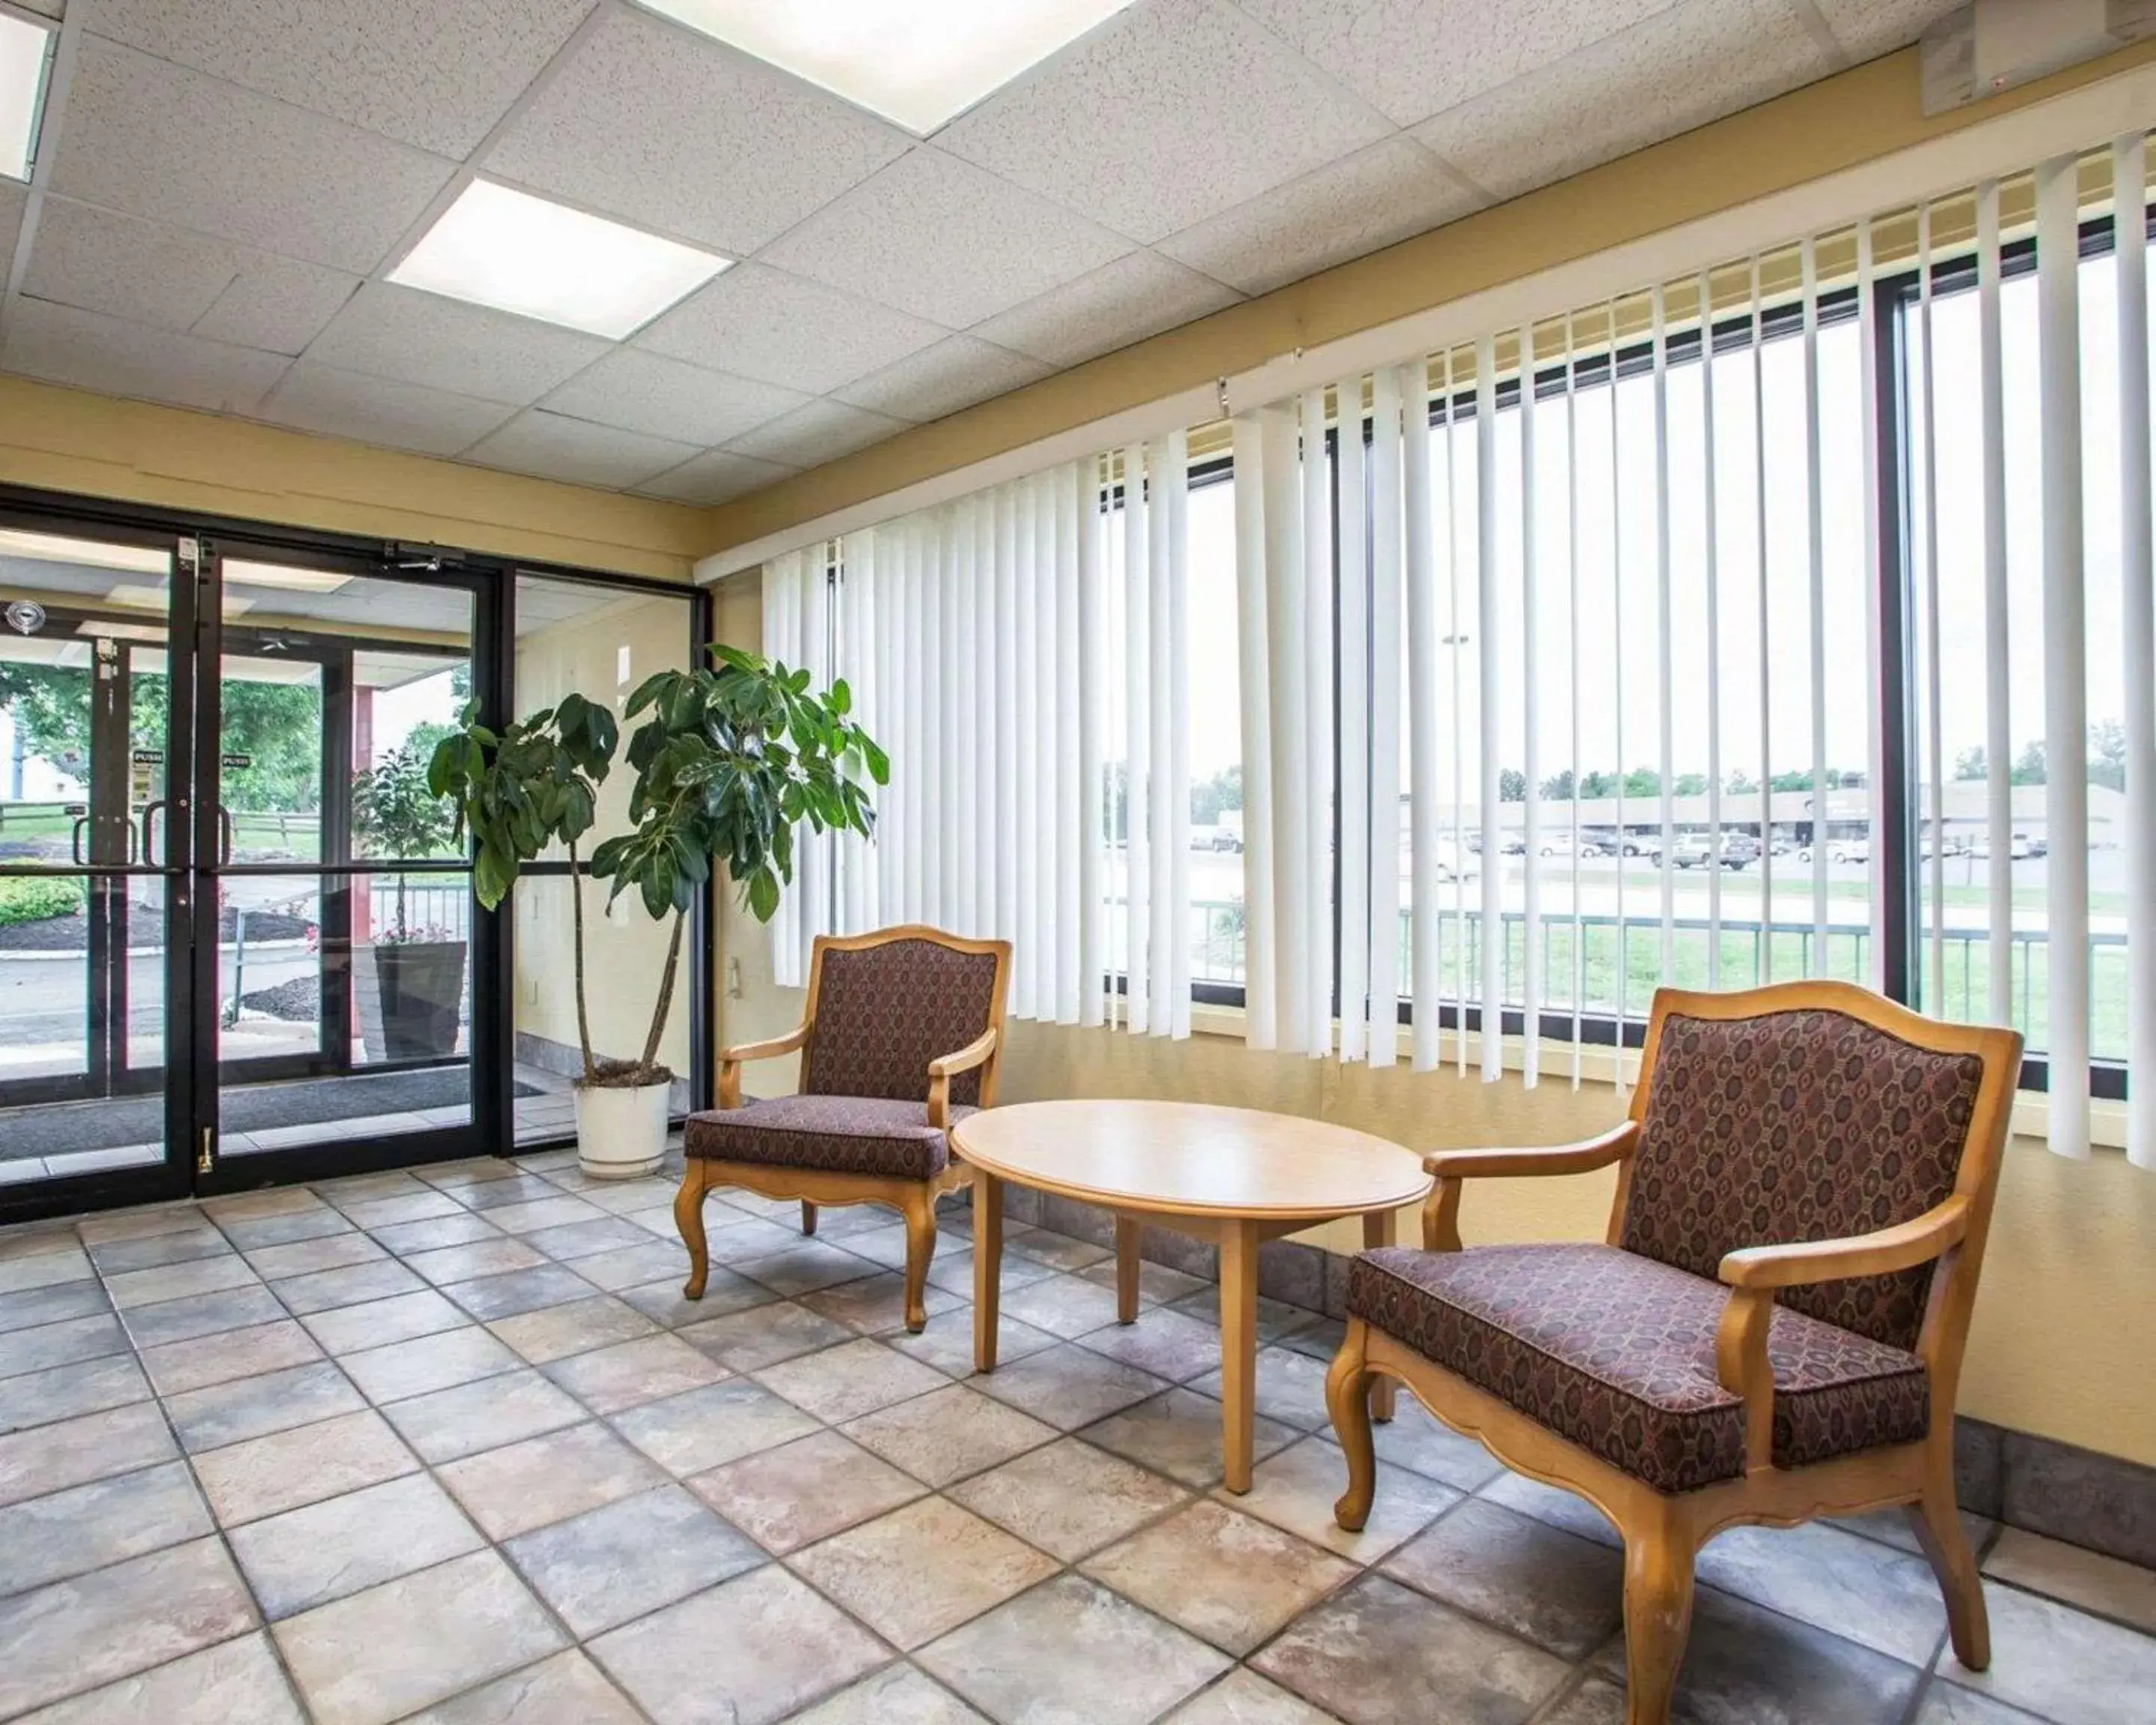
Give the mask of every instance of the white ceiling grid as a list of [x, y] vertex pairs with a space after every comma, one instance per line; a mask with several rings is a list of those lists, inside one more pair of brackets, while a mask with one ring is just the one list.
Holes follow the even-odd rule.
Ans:
[[[61, 59], [32, 191], [0, 180], [0, 370], [675, 501], [716, 503], [1760, 100], [1912, 39], [1951, 0], [1141, 0], [922, 141], [817, 88], [620, 0], [67, 0]], [[471, 177], [477, 173], [740, 260], [621, 343], [389, 285], [387, 275]]]

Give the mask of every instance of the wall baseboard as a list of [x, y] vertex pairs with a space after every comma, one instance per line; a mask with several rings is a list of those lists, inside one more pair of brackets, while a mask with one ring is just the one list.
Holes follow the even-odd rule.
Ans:
[[[1976, 1514], [2146, 1567], [2156, 1568], [2156, 1468], [1963, 1415], [1956, 1417], [1956, 1493], [1963, 1508]], [[1261, 1296], [1339, 1319], [1344, 1317], [1348, 1255], [1294, 1240], [1278, 1240], [1260, 1247], [1259, 1286]], [[1065, 1199], [1010, 1185], [1005, 1189], [1007, 1217], [1106, 1246], [1112, 1245], [1112, 1222], [1108, 1212]], [[1209, 1281], [1219, 1278], [1214, 1248], [1171, 1230], [1147, 1226], [1141, 1235], [1141, 1254], [1147, 1260]]]

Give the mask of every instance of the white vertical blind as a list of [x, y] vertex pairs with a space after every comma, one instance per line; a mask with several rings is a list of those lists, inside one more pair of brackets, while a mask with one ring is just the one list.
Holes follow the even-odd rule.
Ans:
[[1498, 391], [1494, 337], [1485, 336], [1476, 345], [1476, 452], [1477, 641], [1479, 664], [1481, 856], [1481, 976], [1479, 989], [1481, 1065], [1485, 1082], [1502, 1077], [1503, 1068], [1502, 1025], [1503, 978], [1506, 932], [1503, 912], [1503, 848], [1499, 840], [1502, 765], [1499, 739], [1502, 697], [1496, 496], [1497, 475], [1496, 429]]
[[[1096, 457], [1079, 463], [1076, 472], [1078, 680], [1072, 697], [1078, 737], [1077, 818], [1080, 829], [1079, 912], [1079, 1024], [1097, 1027], [1104, 1019], [1104, 982], [1108, 967], [1106, 848], [1106, 725], [1099, 707], [1108, 686], [1108, 578], [1101, 461]], [[984, 824], [980, 835], [984, 847], [994, 845], [993, 829]], [[981, 727], [984, 735], [994, 727], [986, 714]]]
[[1309, 1052], [1312, 988], [1307, 922], [1309, 870], [1308, 825], [1312, 819], [1305, 690], [1302, 506], [1299, 423], [1291, 409], [1269, 409], [1260, 416], [1266, 578], [1267, 674], [1270, 688], [1273, 842], [1273, 933], [1276, 944], [1276, 1026], [1278, 1047], [1291, 1053]]
[[2047, 845], [2049, 1142], [2057, 1153], [2081, 1158], [2089, 1153], [2088, 883], [2086, 839], [2063, 843], [2065, 834], [2084, 835], [2087, 820], [2085, 594], [2079, 303], [2077, 161], [2068, 156], [2044, 163], [2036, 170], [2039, 393], [2042, 514], [2046, 828], [2062, 840]]
[[1305, 1048], [1315, 1056], [1332, 1050], [1334, 954], [1332, 839], [1334, 818], [1335, 747], [1332, 703], [1334, 556], [1332, 480], [1326, 453], [1327, 391], [1306, 391], [1301, 400], [1301, 435], [1302, 590], [1303, 611], [1297, 634], [1303, 663], [1301, 711], [1305, 731], [1303, 763], [1308, 777], [1306, 816], [1301, 834], [1303, 847], [1301, 931], [1305, 948]]
[[1373, 1065], [1392, 1065], [1398, 1057], [1402, 913], [1402, 726], [1400, 670], [1404, 628], [1401, 393], [1399, 374], [1381, 370], [1372, 379], [1373, 419], [1369, 453], [1371, 516], [1368, 616], [1371, 647], [1368, 713], [1370, 826], [1368, 839], [1368, 1059]]
[[1246, 1041], [1255, 1049], [1269, 1050], [1277, 1045], [1278, 942], [1276, 925], [1272, 701], [1270, 684], [1265, 460], [1265, 434], [1257, 415], [1238, 415], [1232, 428], [1235, 509], [1238, 670], [1244, 803]]
[[1368, 1045], [1368, 1001], [1370, 962], [1370, 836], [1368, 521], [1362, 378], [1358, 376], [1337, 384], [1335, 480], [1337, 483], [1338, 648], [1339, 978], [1340, 1055], [1344, 1061], [1366, 1059]]
[[2150, 393], [2146, 239], [2146, 138], [2137, 132], [2116, 141], [2112, 154], [2114, 206], [2118, 228], [2118, 272], [2119, 412], [2123, 678], [2125, 733], [2125, 840], [2128, 954], [2128, 1045], [2129, 1069], [2138, 1080], [2130, 1090], [2127, 1149], [2133, 1163], [2156, 1169], [2156, 559], [2152, 559]]
[[[1865, 784], [1868, 830], [1876, 840], [1885, 833], [1885, 813], [1879, 799], [1885, 761], [1885, 716], [1881, 675], [1881, 610], [1887, 575], [1881, 554], [1877, 414], [1861, 413], [1864, 559], [1863, 572], [1866, 734]], [[1876, 300], [1874, 293], [1874, 228], [1868, 218], [1857, 223], [1856, 282], [1861, 400], [1878, 399]], [[1866, 848], [1867, 925], [1875, 930], [1885, 927], [1887, 906], [1886, 845], [1874, 841]], [[1876, 938], [1867, 942], [1864, 981], [1876, 989], [1886, 986], [1888, 943]], [[1817, 791], [1824, 808], [1826, 792]]]
[[1144, 450], [1132, 444], [1122, 455], [1124, 564], [1125, 671], [1125, 947], [1122, 966], [1127, 982], [1125, 1021], [1130, 1030], [1146, 1032], [1150, 1023], [1151, 891], [1150, 840], [1152, 603]]
[[1522, 325], [1519, 332], [1520, 498], [1521, 536], [1522, 698], [1523, 707], [1523, 956], [1522, 991], [1523, 1031], [1522, 1078], [1526, 1086], [1534, 1087], [1539, 1081], [1543, 958], [1541, 789], [1542, 783], [1537, 692], [1540, 625], [1537, 536], [1536, 347], [1532, 325]]
[[[1978, 191], [1980, 407], [1979, 451], [1985, 567], [1986, 760], [1997, 767], [1987, 772], [1986, 855], [1991, 860], [2011, 856], [2012, 786], [2004, 766], [2013, 756], [2010, 691], [2011, 633], [2006, 514], [2000, 190], [1998, 182], [1986, 182]], [[1994, 1016], [2005, 1013], [2012, 999], [2013, 885], [2010, 869], [1988, 870], [1987, 908], [1988, 1007]]]
[[1404, 586], [1409, 655], [1416, 672], [1408, 678], [1409, 766], [1411, 776], [1411, 952], [1412, 1062], [1415, 1070], [1430, 1070], [1439, 1064], [1442, 922], [1439, 856], [1442, 833], [1439, 771], [1440, 726], [1435, 680], [1422, 669], [1436, 664], [1439, 646], [1427, 366], [1419, 361], [1399, 371], [1403, 434]]

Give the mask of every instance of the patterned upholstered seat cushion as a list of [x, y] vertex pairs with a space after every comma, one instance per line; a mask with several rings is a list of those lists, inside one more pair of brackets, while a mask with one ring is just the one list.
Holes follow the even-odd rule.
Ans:
[[[1724, 1255], [1747, 1246], [1804, 1242], [1862, 1234], [1913, 1219], [1953, 1192], [1984, 1071], [1979, 1058], [1927, 1051], [1839, 1011], [1806, 1009], [1725, 1021], [1670, 1014], [1661, 1030], [1620, 1245], [1702, 1277], [1715, 1277]], [[1933, 1271], [1923, 1265], [1904, 1271], [1789, 1289], [1780, 1298], [1785, 1307], [1902, 1348], [1915, 1346]]]
[[[801, 1089], [808, 1092], [926, 1101], [930, 1061], [963, 1049], [979, 1038], [991, 1023], [998, 961], [994, 952], [969, 953], [924, 938], [904, 938], [861, 949], [827, 948], [823, 955], [813, 1039], [806, 1052]], [[983, 1071], [977, 1066], [952, 1077], [949, 1093], [952, 1103], [977, 1104]]]
[[[841, 1096], [798, 1095], [754, 1101], [738, 1109], [690, 1115], [684, 1130], [685, 1151], [690, 1157], [856, 1174], [927, 1180], [943, 1170], [949, 1159], [945, 1132], [928, 1125], [921, 1101]], [[953, 1123], [976, 1110], [954, 1106], [950, 1111]]]
[[[1353, 1264], [1348, 1293], [1348, 1312], [1617, 1467], [1662, 1491], [1676, 1494], [1744, 1472], [1743, 1404], [1717, 1383], [1713, 1343], [1729, 1290], [1652, 1259], [1600, 1245], [1494, 1246], [1447, 1254], [1390, 1247], [1362, 1254]], [[1768, 1354], [1776, 1383], [1772, 1457], [1778, 1466], [1796, 1466], [1876, 1445], [1919, 1440], [1928, 1429], [1928, 1374], [1913, 1354], [1778, 1307], [1770, 1326]]]

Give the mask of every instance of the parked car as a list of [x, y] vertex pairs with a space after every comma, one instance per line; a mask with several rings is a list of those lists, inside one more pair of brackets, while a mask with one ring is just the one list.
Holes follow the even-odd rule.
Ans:
[[1214, 828], [1203, 836], [1205, 847], [1214, 852], [1240, 853], [1245, 848], [1241, 834], [1224, 826]]
[[1717, 860], [1717, 849], [1712, 839], [1706, 835], [1684, 835], [1675, 840], [1670, 854], [1670, 860], [1677, 868], [1687, 870], [1710, 865]]
[[[1868, 839], [1828, 839], [1825, 848], [1830, 860], [1836, 864], [1866, 865], [1870, 861], [1870, 846]], [[1814, 848], [1808, 845], [1798, 850], [1799, 861], [1809, 864], [1814, 860]]]
[[[2013, 834], [2009, 840], [2007, 855], [2010, 860], [2021, 860], [2042, 853], [2035, 849], [2026, 834]], [[1991, 840], [1988, 834], [1978, 838], [1971, 846], [1969, 854], [1976, 859], [1989, 860], [1994, 853]]]
[[1725, 832], [1722, 836], [1722, 860], [1723, 866], [1739, 870], [1760, 859], [1761, 849], [1758, 840], [1749, 834], [1738, 832]]

